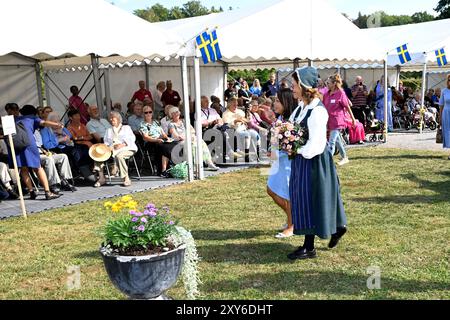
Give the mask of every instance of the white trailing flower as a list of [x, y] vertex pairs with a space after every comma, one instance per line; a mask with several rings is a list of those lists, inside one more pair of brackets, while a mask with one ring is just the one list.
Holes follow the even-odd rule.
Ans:
[[191, 233], [182, 227], [178, 226], [176, 228], [178, 232], [170, 235], [168, 240], [178, 247], [183, 244], [186, 246], [185, 253], [184, 263], [182, 273], [182, 277], [185, 289], [188, 299], [193, 300], [199, 295], [198, 284], [201, 283], [199, 278], [198, 263], [200, 259], [198, 255], [195, 242], [193, 237]]

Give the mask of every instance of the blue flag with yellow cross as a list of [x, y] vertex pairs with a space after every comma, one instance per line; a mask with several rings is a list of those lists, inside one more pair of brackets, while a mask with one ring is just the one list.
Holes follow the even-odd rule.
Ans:
[[412, 60], [406, 44], [403, 45], [397, 48], [397, 51], [400, 61], [401, 64], [404, 64]]
[[446, 54], [444, 48], [440, 49], [435, 51], [435, 52], [437, 60], [438, 65], [441, 67], [447, 65], [448, 63], [446, 58]]
[[204, 64], [208, 64], [210, 62], [215, 62], [221, 59], [222, 57], [220, 49], [217, 34], [215, 30], [210, 33], [206, 32], [206, 31], [197, 36], [196, 40], [197, 46], [201, 53]]

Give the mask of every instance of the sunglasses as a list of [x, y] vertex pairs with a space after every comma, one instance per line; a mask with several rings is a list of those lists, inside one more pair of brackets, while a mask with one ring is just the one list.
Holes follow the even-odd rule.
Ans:
[[144, 114], [152, 114], [153, 112], [154, 111], [150, 111], [148, 112], [144, 112]]

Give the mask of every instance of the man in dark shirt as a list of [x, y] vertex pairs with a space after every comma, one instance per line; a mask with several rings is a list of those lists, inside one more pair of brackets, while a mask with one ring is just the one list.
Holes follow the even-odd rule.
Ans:
[[162, 101], [164, 108], [166, 105], [170, 105], [178, 107], [181, 101], [181, 98], [178, 92], [172, 89], [172, 82], [173, 81], [169, 80], [166, 83], [166, 89], [163, 93], [161, 97], [161, 101]]
[[271, 74], [269, 80], [263, 85], [262, 90], [266, 97], [276, 96], [278, 91], [278, 89], [275, 80], [276, 80], [276, 76], [275, 74]]
[[227, 102], [232, 97], [237, 95], [235, 86], [235, 82], [233, 81], [229, 81], [228, 84], [228, 88], [225, 90], [224, 95], [224, 101]]

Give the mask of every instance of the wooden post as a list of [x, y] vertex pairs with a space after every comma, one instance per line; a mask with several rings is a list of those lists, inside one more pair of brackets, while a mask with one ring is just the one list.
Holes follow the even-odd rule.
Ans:
[[25, 204], [22, 191], [21, 183], [21, 179], [19, 175], [17, 164], [15, 151], [12, 136], [11, 134], [8, 135], [11, 154], [11, 156], [13, 160], [14, 170], [16, 176], [17, 184], [20, 198], [20, 203], [22, 211], [22, 214], [25, 219], [27, 219], [27, 216]]

